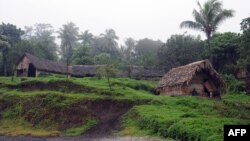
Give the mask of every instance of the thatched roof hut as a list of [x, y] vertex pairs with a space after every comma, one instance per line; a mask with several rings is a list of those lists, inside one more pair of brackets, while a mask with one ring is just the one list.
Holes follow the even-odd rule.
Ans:
[[70, 68], [71, 76], [80, 77], [92, 77], [97, 75], [97, 69], [102, 66], [106, 66], [104, 65], [72, 65], [74, 66], [70, 66]]
[[[37, 57], [28, 53], [25, 53], [20, 59], [17, 63], [16, 66], [15, 75], [18, 76], [24, 76], [35, 77], [42, 74], [54, 73], [61, 74], [65, 74], [70, 75], [74, 77], [92, 77], [97, 75], [97, 71], [99, 67], [105, 66], [107, 65], [77, 65], [67, 66], [66, 64], [59, 62], [49, 60]], [[163, 76], [164, 72], [159, 70], [145, 68], [142, 66], [127, 66], [127, 68], [119, 71], [118, 76], [121, 77], [130, 77], [138, 79], [154, 79], [158, 80]]]
[[17, 76], [36, 76], [42, 72], [50, 73], [67, 74], [68, 74], [68, 68], [66, 64], [59, 62], [49, 60], [37, 57], [32, 55], [28, 53], [25, 53], [20, 59], [17, 63], [16, 68], [16, 72], [15, 72]]
[[224, 82], [222, 78], [216, 71], [213, 67], [209, 60], [201, 60], [203, 61], [199, 61], [172, 69], [162, 77], [162, 78], [159, 82], [156, 88], [156, 91], [162, 95], [190, 95], [211, 96], [212, 93], [212, 95], [217, 96], [221, 95], [224, 91], [224, 86], [225, 86]]

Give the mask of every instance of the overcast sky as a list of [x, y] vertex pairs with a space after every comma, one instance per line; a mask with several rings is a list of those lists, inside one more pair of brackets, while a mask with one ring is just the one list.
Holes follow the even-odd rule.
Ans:
[[[192, 20], [192, 12], [196, 5], [197, 0], [0, 0], [0, 22], [9, 23], [16, 25], [19, 27], [30, 26], [36, 23], [48, 23], [57, 29], [66, 23], [72, 21], [79, 27], [81, 31], [88, 30], [95, 35], [102, 33], [109, 28], [113, 28], [119, 37], [121, 43], [126, 37], [131, 37], [137, 40], [145, 37], [156, 40], [159, 39], [164, 42], [173, 34], [183, 34], [186, 30], [189, 34], [198, 35], [203, 33], [193, 32], [188, 29], [180, 29], [179, 24], [185, 20]], [[225, 9], [235, 9], [235, 17], [224, 22], [219, 28], [219, 32], [225, 32], [229, 31], [234, 32], [240, 32], [240, 23], [242, 19], [250, 16], [250, 0], [222, 0]], [[206, 0], [199, 0], [202, 3]]]

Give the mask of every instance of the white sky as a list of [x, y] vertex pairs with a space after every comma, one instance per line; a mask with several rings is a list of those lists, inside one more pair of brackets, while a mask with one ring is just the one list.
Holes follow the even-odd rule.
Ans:
[[[199, 32], [194, 32], [188, 29], [180, 29], [179, 24], [185, 20], [193, 20], [192, 15], [193, 8], [197, 8], [196, 4], [197, 0], [0, 0], [0, 22], [11, 23], [19, 27], [30, 26], [36, 23], [50, 23], [56, 30], [64, 24], [71, 21], [75, 23], [79, 27], [81, 31], [88, 30], [95, 35], [102, 33], [109, 28], [113, 28], [120, 38], [120, 44], [126, 37], [131, 37], [137, 40], [145, 37], [156, 40], [159, 39], [164, 42], [173, 34], [183, 34], [186, 30], [190, 34], [198, 35], [199, 34], [204, 35]], [[242, 19], [250, 16], [250, 0], [222, 0], [225, 9], [235, 9], [235, 17], [224, 22], [219, 28], [219, 32], [224, 32], [228, 31], [235, 32], [240, 32], [240, 23]], [[206, 0], [199, 0], [202, 3]]]

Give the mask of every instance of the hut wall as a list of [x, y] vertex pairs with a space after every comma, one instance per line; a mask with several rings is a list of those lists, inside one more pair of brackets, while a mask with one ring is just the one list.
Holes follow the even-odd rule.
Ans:
[[41, 71], [37, 70], [36, 71], [36, 77], [38, 77], [41, 73]]
[[16, 68], [16, 73], [15, 71], [16, 76], [28, 76], [28, 68], [30, 63], [31, 63], [29, 59], [25, 56], [24, 58], [23, 56], [23, 58], [19, 63]]
[[177, 96], [186, 94], [182, 91], [182, 87], [180, 86], [174, 86], [172, 87], [165, 87], [160, 91], [160, 95]]
[[198, 83], [191, 83], [188, 88], [188, 92], [191, 96], [192, 94], [193, 89], [195, 89], [197, 91], [198, 95], [203, 96], [207, 95], [205, 94], [203, 85]]
[[185, 86], [182, 87], [182, 94], [185, 95], [191, 95], [190, 88], [190, 87], [185, 85]]

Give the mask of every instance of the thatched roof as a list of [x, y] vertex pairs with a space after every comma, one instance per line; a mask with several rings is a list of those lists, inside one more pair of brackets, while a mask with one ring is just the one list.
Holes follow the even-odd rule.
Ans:
[[[67, 74], [68, 72], [67, 65], [63, 63], [49, 60], [41, 58], [39, 58], [28, 53], [25, 53], [21, 59], [21, 60], [26, 56], [34, 66], [37, 70], [48, 72], [54, 73]], [[19, 60], [18, 64], [20, 62]]]
[[218, 87], [222, 88], [224, 86], [224, 82], [222, 78], [216, 71], [213, 67], [209, 60], [202, 60], [200, 61], [199, 61], [175, 68], [172, 68], [169, 72], [165, 74], [159, 82], [157, 86], [157, 89], [159, 89], [163, 87], [170, 87], [184, 85], [184, 84], [188, 85], [191, 80], [192, 80], [196, 73], [201, 71], [204, 70], [209, 73], [209, 74], [212, 78]]
[[95, 76], [97, 73], [97, 68], [102, 66], [106, 66], [104, 65], [73, 65], [75, 66], [70, 66], [70, 71], [72, 76], [80, 76], [78, 77], [83, 76]]

